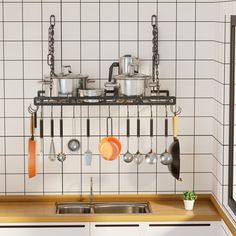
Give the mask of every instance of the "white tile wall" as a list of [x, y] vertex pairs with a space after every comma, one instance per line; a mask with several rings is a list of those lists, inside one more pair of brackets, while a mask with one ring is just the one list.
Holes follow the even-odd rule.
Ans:
[[[221, 164], [227, 163], [226, 135], [227, 125], [223, 131], [223, 125], [226, 121], [227, 106], [223, 106], [225, 92], [227, 95], [228, 66], [217, 62], [224, 62], [222, 43], [224, 42], [224, 24], [216, 22], [224, 22], [224, 15], [227, 14], [227, 29], [229, 11], [234, 8], [227, 8], [225, 3], [210, 1], [157, 1], [135, 1], [63, 1], [62, 16], [60, 16], [60, 1], [8, 1], [0, 1], [1, 18], [0, 24], [0, 194], [59, 194], [63, 192], [67, 194], [89, 193], [89, 177], [94, 176], [94, 188], [96, 193], [175, 193], [190, 189], [194, 189], [200, 192], [213, 192], [221, 203], [224, 190], [222, 177], [226, 173]], [[134, 163], [126, 164], [120, 159], [113, 162], [105, 162], [98, 154], [97, 146], [100, 138], [106, 134], [105, 121], [108, 111], [106, 107], [90, 107], [91, 123], [91, 149], [94, 153], [92, 165], [88, 167], [84, 164], [83, 154], [86, 148], [85, 127], [87, 108], [76, 108], [77, 134], [83, 146], [78, 155], [70, 155], [64, 143], [68, 157], [64, 164], [63, 175], [60, 163], [48, 161], [48, 155], [50, 137], [46, 137], [44, 142], [45, 154], [44, 159], [38, 158], [38, 177], [28, 180], [27, 175], [27, 146], [29, 131], [28, 107], [40, 86], [37, 82], [44, 74], [48, 74], [49, 69], [46, 63], [47, 47], [47, 33], [50, 15], [55, 14], [57, 20], [55, 29], [56, 49], [56, 71], [60, 72], [60, 17], [62, 17], [63, 42], [62, 60], [64, 64], [71, 64], [74, 72], [88, 74], [95, 80], [98, 86], [103, 86], [103, 82], [107, 80], [109, 65], [120, 56], [130, 53], [141, 58], [141, 72], [151, 74], [151, 43], [152, 35], [150, 21], [151, 15], [158, 13], [159, 18], [160, 54], [160, 68], [161, 88], [170, 90], [171, 95], [177, 95], [177, 102], [182, 108], [179, 124], [179, 136], [181, 147], [181, 175], [184, 182], [176, 182], [166, 167], [159, 164], [152, 166], [143, 163], [138, 169]], [[126, 149], [125, 126], [127, 107], [111, 107], [115, 126], [114, 133], [119, 136], [123, 145], [122, 154]], [[155, 147], [158, 154], [164, 151], [164, 111], [163, 107], [153, 107], [155, 116]], [[142, 131], [141, 150], [146, 153], [150, 148], [148, 133], [150, 111], [146, 108], [141, 108]], [[131, 127], [130, 151], [136, 152], [137, 140], [135, 131], [137, 111], [136, 107], [130, 107]], [[70, 138], [72, 107], [64, 108], [66, 141]], [[49, 136], [49, 123], [50, 109], [45, 108], [45, 134]], [[56, 125], [58, 125], [59, 109], [55, 107]], [[57, 136], [55, 140], [57, 150], [60, 144]], [[229, 38], [227, 30], [226, 43]], [[168, 144], [173, 140], [169, 137]]]

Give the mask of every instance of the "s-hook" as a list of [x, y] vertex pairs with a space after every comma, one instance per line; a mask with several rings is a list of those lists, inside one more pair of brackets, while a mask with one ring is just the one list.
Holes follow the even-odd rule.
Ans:
[[174, 107], [172, 104], [170, 107], [171, 112], [176, 116], [181, 114], [182, 110], [182, 109], [179, 105], [178, 108], [177, 110], [175, 105], [175, 109], [174, 111]]

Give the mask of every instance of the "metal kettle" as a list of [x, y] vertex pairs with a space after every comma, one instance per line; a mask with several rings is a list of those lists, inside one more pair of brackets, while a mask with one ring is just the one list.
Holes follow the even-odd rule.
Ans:
[[139, 59], [136, 57], [131, 56], [133, 55], [128, 54], [119, 58], [119, 74], [122, 75], [126, 75], [131, 76], [138, 72], [139, 68]]

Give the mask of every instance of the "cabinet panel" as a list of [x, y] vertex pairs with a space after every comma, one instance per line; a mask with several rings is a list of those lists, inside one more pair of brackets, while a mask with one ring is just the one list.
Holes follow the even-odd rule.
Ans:
[[76, 227], [70, 226], [66, 226], [62, 227], [58, 226], [9, 226], [3, 227], [5, 226], [0, 226], [0, 235], [15, 236], [55, 236], [53, 235], [60, 236], [89, 236], [89, 227], [84, 225], [80, 226], [74, 226]]
[[216, 225], [213, 223], [205, 223], [201, 224], [149, 224], [148, 230], [147, 231], [146, 236], [190, 236], [188, 235], [195, 236], [204, 235], [211, 236], [215, 236], [216, 234]]
[[129, 223], [125, 222], [127, 223], [100, 223], [96, 224], [96, 223], [91, 224], [91, 236], [143, 236], [144, 234], [143, 228], [143, 224], [137, 223]]

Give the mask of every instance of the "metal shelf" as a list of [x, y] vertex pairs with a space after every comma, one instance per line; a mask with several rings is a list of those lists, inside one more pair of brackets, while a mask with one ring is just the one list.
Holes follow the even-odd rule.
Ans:
[[39, 106], [67, 106], [84, 105], [88, 106], [101, 105], [175, 105], [176, 103], [176, 97], [172, 96], [169, 96], [169, 91], [167, 90], [161, 90], [159, 96], [155, 95], [149, 96], [113, 96], [89, 97], [49, 97], [43, 96], [44, 92], [45, 91], [38, 91], [38, 97], [34, 97], [34, 105]]

